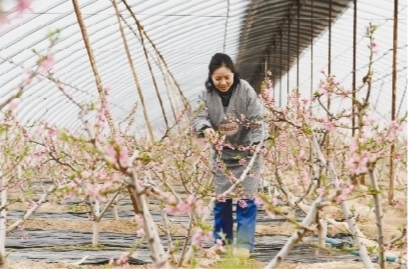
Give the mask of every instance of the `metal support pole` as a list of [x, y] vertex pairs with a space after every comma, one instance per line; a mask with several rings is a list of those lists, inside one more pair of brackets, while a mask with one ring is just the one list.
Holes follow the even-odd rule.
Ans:
[[[328, 75], [331, 75], [331, 50], [332, 32], [332, 0], [329, 0], [329, 17], [328, 34]], [[328, 98], [328, 110], [330, 110], [330, 98]]]
[[273, 61], [273, 65], [272, 65], [273, 67], [271, 71], [273, 72], [273, 82], [274, 86], [273, 93], [273, 98], [275, 102], [276, 105], [276, 91], [275, 84], [276, 86], [275, 79], [276, 75], [275, 71], [276, 73], [276, 68], [275, 68], [277, 65], [277, 59], [276, 54], [277, 56], [276, 50], [277, 52], [276, 45], [276, 40], [274, 43]]
[[269, 51], [268, 51], [266, 56], [264, 60], [264, 79], [268, 78], [267, 77], [268, 68], [269, 60]]
[[[328, 74], [330, 77], [331, 73], [331, 51], [332, 31], [332, 0], [329, 0], [329, 23], [328, 28], [329, 26], [328, 33]], [[328, 132], [326, 134], [326, 153], [328, 157], [330, 152], [329, 148], [330, 144], [330, 136]], [[327, 111], [330, 111], [331, 104], [331, 100], [329, 96], [328, 95], [327, 102]]]
[[[356, 57], [357, 37], [357, 0], [353, 0], [354, 5], [353, 24], [353, 64], [352, 71], [353, 69], [352, 78], [352, 102], [353, 110], [351, 111], [354, 111], [355, 102], [356, 94], [355, 89], [356, 91], [356, 61], [357, 55]], [[353, 114], [352, 119], [352, 136], [356, 135], [355, 134], [355, 117]]]
[[[77, 0], [72, 0], [73, 6], [74, 6], [74, 10], [81, 33], [84, 43], [87, 52], [90, 65], [94, 76], [96, 87], [100, 100], [105, 99], [105, 92], [96, 63], [95, 58], [87, 30], [82, 14], [81, 9]], [[116, 135], [116, 131], [114, 123], [110, 112], [107, 111], [104, 113], [108, 123], [112, 138]], [[149, 124], [149, 121], [146, 122]]]
[[298, 0], [297, 3], [297, 74], [296, 87], [299, 88], [299, 75], [300, 77], [299, 68], [299, 63], [300, 45], [300, 0]]
[[314, 51], [314, 11], [314, 0], [311, 0], [311, 22], [310, 26], [311, 36], [311, 62], [310, 67], [311, 79], [310, 77], [311, 85], [310, 91], [311, 97], [313, 96], [314, 80], [313, 82], [314, 67], [313, 69]]
[[[392, 94], [391, 115], [391, 119], [393, 122], [396, 118], [396, 105], [397, 83], [397, 55], [398, 33], [398, 0], [394, 0], [394, 12], [393, 39], [393, 43], [392, 78]], [[394, 195], [394, 173], [395, 175], [394, 166], [394, 161], [393, 161], [395, 149], [395, 145], [394, 142], [391, 146], [390, 163], [390, 174], [389, 178], [390, 180], [389, 184], [388, 201], [389, 205], [393, 203]]]
[[283, 41], [282, 32], [280, 34], [280, 66], [279, 71], [280, 77], [279, 75], [280, 79], [280, 86], [279, 103], [279, 107], [283, 106], [282, 105], [282, 45]]
[[[310, 97], [312, 100], [313, 94], [314, 83], [313, 79], [314, 69], [313, 70], [314, 50], [314, 0], [311, 0], [311, 8], [310, 13], [311, 11], [310, 18], [310, 31], [311, 49], [310, 68]], [[309, 159], [312, 160], [313, 158], [313, 147], [311, 142], [310, 144]], [[311, 165], [310, 170], [311, 175], [313, 172], [313, 168]], [[310, 115], [312, 116], [313, 114], [312, 105], [311, 108]]]
[[290, 68], [290, 41], [291, 29], [290, 16], [288, 19], [288, 27], [287, 44], [287, 91], [286, 100], [286, 104], [288, 104], [289, 88], [290, 84], [290, 78], [289, 74]]

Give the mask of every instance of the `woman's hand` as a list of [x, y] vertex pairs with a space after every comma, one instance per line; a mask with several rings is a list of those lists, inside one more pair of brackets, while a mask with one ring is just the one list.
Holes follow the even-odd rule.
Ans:
[[205, 138], [207, 139], [215, 135], [216, 134], [214, 129], [212, 128], [206, 128], [203, 132]]

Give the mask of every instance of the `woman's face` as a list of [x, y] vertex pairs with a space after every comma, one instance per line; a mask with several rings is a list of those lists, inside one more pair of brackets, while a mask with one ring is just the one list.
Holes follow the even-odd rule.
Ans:
[[213, 82], [213, 83], [218, 90], [222, 92], [227, 92], [233, 84], [234, 79], [234, 75], [231, 70], [227, 67], [223, 65], [221, 67], [215, 70], [214, 71], [211, 77]]

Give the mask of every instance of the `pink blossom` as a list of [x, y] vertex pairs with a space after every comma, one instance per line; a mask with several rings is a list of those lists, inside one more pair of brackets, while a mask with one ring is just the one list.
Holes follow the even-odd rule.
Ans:
[[176, 207], [174, 206], [166, 205], [165, 210], [166, 208], [166, 214], [171, 215], [178, 215], [179, 212], [178, 211]]
[[109, 95], [112, 90], [112, 86], [106, 86], [105, 89], [105, 94], [108, 95]]
[[141, 238], [145, 236], [145, 232], [143, 228], [139, 228], [141, 229], [137, 230], [137, 237], [140, 237]]
[[254, 198], [255, 202], [256, 205], [259, 206], [263, 205], [264, 204], [263, 200], [259, 197], [258, 196]]
[[117, 155], [115, 150], [113, 146], [112, 145], [109, 145], [105, 146], [105, 152], [108, 158], [109, 162], [114, 163], [115, 163], [117, 159]]
[[320, 196], [324, 196], [325, 194], [325, 189], [323, 187], [319, 187], [321, 188], [316, 189], [316, 193]]
[[203, 245], [202, 241], [211, 239], [212, 235], [212, 233], [210, 232], [205, 232], [201, 230], [198, 230], [194, 235], [193, 233], [192, 240], [192, 244], [198, 248], [200, 249], [204, 246]]
[[324, 122], [323, 124], [323, 128], [324, 128], [328, 131], [334, 131], [335, 127], [334, 123], [332, 122]]
[[40, 60], [39, 65], [39, 67], [43, 70], [47, 72], [48, 71], [52, 68], [55, 62], [54, 55], [50, 54]]
[[247, 164], [247, 160], [243, 158], [240, 158], [239, 160], [239, 164], [243, 166], [245, 166]]
[[19, 104], [20, 104], [21, 100], [20, 98], [14, 98], [9, 104], [10, 110], [15, 110]]
[[168, 198], [168, 203], [172, 205], [173, 205], [177, 204], [177, 200], [175, 196], [174, 195], [170, 195]]
[[141, 225], [143, 225], [144, 220], [140, 215], [136, 214], [134, 217], [136, 222], [137, 223]]
[[24, 233], [21, 239], [22, 242], [27, 242], [29, 237], [30, 236], [26, 233]]
[[129, 167], [131, 165], [128, 151], [127, 147], [121, 147], [119, 153], [119, 162], [122, 167]]
[[81, 177], [82, 179], [86, 179], [90, 177], [92, 174], [91, 172], [87, 171], [82, 171], [81, 173]]
[[302, 182], [305, 186], [306, 185], [310, 183], [310, 177], [309, 173], [305, 170], [301, 170], [300, 174], [301, 174], [302, 178]]
[[192, 205], [193, 204], [195, 199], [194, 195], [189, 195], [186, 200], [186, 202], [188, 205]]
[[341, 182], [340, 185], [342, 188], [342, 189], [340, 193], [336, 198], [336, 202], [339, 203], [341, 203], [352, 190], [353, 190], [354, 186], [353, 184]]
[[203, 201], [202, 200], [198, 200], [195, 204], [195, 210], [197, 214], [202, 215], [206, 213], [207, 211], [207, 207], [205, 206]]
[[179, 203], [176, 207], [180, 213], [187, 213], [191, 211], [191, 205], [187, 203], [183, 202], [182, 202], [180, 203]]
[[28, 210], [29, 210], [34, 207], [36, 203], [32, 201], [31, 201], [27, 203], [26, 202], [26, 206]]
[[339, 94], [342, 99], [346, 98], [351, 92], [350, 90], [342, 89]]
[[124, 254], [123, 252], [117, 261], [118, 264], [120, 265], [128, 263], [128, 258], [130, 253], [129, 252], [125, 252]]
[[101, 193], [101, 186], [100, 186], [97, 184], [89, 184], [86, 186], [85, 193], [85, 194], [93, 197], [97, 200], [101, 201], [102, 202], [106, 202], [107, 200], [107, 198], [103, 195]]
[[31, 7], [33, 0], [18, 0], [17, 3], [17, 13], [20, 14], [21, 14], [27, 11], [28, 10], [32, 12], [34, 12], [33, 11]]
[[356, 152], [352, 153], [350, 157], [346, 162], [346, 163], [349, 168], [351, 173], [354, 174], [358, 174], [367, 172], [367, 166], [371, 157], [369, 152], [365, 149], [360, 155]]
[[370, 48], [374, 54], [377, 54], [378, 52], [378, 46], [376, 42], [372, 42], [369, 47], [370, 47]]
[[202, 237], [201, 232], [195, 232], [197, 233], [193, 234], [192, 239], [192, 244], [197, 247], [200, 248], [202, 248], [203, 244], [202, 246], [201, 237]]

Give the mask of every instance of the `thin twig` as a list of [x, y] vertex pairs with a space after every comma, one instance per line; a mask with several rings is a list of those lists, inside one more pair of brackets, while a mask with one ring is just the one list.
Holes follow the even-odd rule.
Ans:
[[188, 245], [192, 230], [194, 221], [194, 214], [190, 214], [189, 227], [188, 225], [187, 234], [184, 243], [182, 251], [180, 255], [178, 265], [177, 263], [177, 268], [181, 266], [182, 266], [187, 249]]
[[8, 233], [14, 230], [26, 220], [31, 217], [34, 212], [45, 202], [49, 194], [56, 190], [56, 185], [53, 185], [46, 191], [33, 207], [28, 210], [21, 219], [15, 222], [8, 227], [7, 228], [6, 232]]

